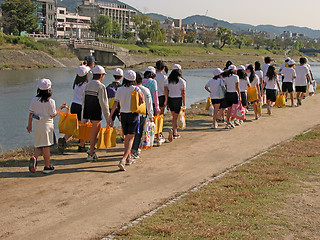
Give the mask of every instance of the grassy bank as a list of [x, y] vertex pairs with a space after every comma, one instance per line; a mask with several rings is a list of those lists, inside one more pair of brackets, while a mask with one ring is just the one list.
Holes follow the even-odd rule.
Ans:
[[[306, 134], [299, 136], [290, 142], [283, 144], [276, 149], [241, 167], [196, 192], [192, 193], [175, 203], [161, 210], [152, 217], [144, 220], [136, 226], [118, 233], [117, 239], [252, 239], [285, 239], [289, 236], [293, 239], [316, 239], [319, 235], [319, 208], [314, 207], [320, 192], [320, 153], [317, 146], [320, 142], [320, 126]], [[306, 200], [310, 205], [305, 205]]]

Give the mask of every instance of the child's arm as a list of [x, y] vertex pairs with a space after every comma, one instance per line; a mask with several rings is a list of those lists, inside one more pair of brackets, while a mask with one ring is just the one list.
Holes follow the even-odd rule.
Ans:
[[112, 117], [117, 107], [119, 102], [115, 100], [112, 108], [108, 119], [107, 120], [107, 125], [111, 127], [113, 127], [113, 124]]
[[62, 104], [56, 111], [56, 114], [50, 117], [52, 118], [56, 117], [61, 111], [62, 109], [67, 108], [67, 103]]
[[207, 86], [205, 86], [205, 90], [209, 92], [210, 94], [211, 92]]
[[32, 117], [33, 113], [30, 112], [29, 115], [27, 128], [26, 128], [28, 132], [28, 133], [32, 132]]

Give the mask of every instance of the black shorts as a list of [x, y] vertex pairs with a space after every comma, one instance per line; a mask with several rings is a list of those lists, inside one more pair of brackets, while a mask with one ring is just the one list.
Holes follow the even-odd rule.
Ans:
[[226, 98], [222, 98], [224, 99], [221, 99], [220, 109], [224, 109], [227, 108], [227, 102]]
[[221, 104], [222, 99], [211, 99], [212, 105], [217, 104]]
[[85, 94], [84, 108], [83, 117], [84, 119], [88, 119], [94, 121], [101, 121], [102, 119], [102, 112], [100, 104], [98, 99], [96, 96], [86, 95]]
[[276, 102], [277, 90], [275, 89], [266, 89], [266, 96], [267, 100], [270, 100], [272, 102]]
[[238, 104], [239, 102], [238, 93], [236, 92], [227, 92], [226, 95], [226, 99], [227, 107], [231, 107], [234, 104]]
[[282, 85], [282, 92], [287, 92], [288, 90], [288, 94], [289, 93], [293, 92], [293, 83], [291, 82], [283, 82]]
[[123, 131], [123, 134], [126, 135], [130, 134], [134, 134], [138, 131], [137, 130], [139, 123], [139, 119], [138, 119], [139, 114], [137, 113], [121, 113], [121, 123]]
[[296, 86], [295, 89], [296, 87], [296, 92], [299, 92], [306, 93], [307, 89], [307, 86]]
[[247, 93], [245, 92], [241, 92], [241, 100], [242, 106], [246, 107], [247, 105]]
[[168, 104], [170, 111], [175, 112], [176, 114], [180, 114], [179, 113], [181, 109], [182, 103], [182, 97], [174, 98], [170, 98], [169, 96], [168, 100]]
[[158, 98], [159, 102], [159, 106], [160, 108], [164, 107], [165, 97], [166, 96], [159, 96]]
[[77, 114], [78, 121], [81, 121], [82, 105], [75, 103], [72, 102], [70, 111], [72, 115], [73, 114]]

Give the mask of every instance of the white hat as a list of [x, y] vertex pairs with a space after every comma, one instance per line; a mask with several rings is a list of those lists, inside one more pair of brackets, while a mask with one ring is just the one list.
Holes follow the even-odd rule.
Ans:
[[240, 64], [237, 68], [237, 70], [246, 70], [245, 66], [241, 65]]
[[46, 90], [50, 89], [52, 84], [50, 80], [48, 79], [42, 79], [38, 81], [38, 88], [41, 90]]
[[248, 66], [250, 66], [250, 64], [246, 64], [245, 67], [247, 70]]
[[79, 77], [83, 77], [87, 75], [89, 70], [88, 70], [87, 66], [82, 65], [80, 66], [76, 69], [76, 73]]
[[148, 72], [146, 71], [151, 72], [155, 74], [156, 74], [156, 69], [154, 67], [150, 66], [149, 65], [145, 71]]
[[287, 62], [291, 60], [290, 56], [289, 58], [288, 56], [285, 60], [285, 62]]
[[126, 80], [131, 81], [135, 81], [136, 79], [136, 75], [135, 71], [131, 70], [129, 70], [125, 72], [124, 77]]
[[237, 70], [236, 66], [234, 65], [230, 65], [228, 68], [228, 70]]
[[115, 70], [114, 68], [113, 75], [116, 76], [123, 76], [123, 74], [124, 74], [122, 69], [120, 68], [116, 68]]
[[182, 70], [182, 69], [181, 65], [177, 64], [174, 64], [172, 70]]
[[290, 60], [289, 62], [288, 60], [288, 65], [295, 65], [296, 64], [294, 60]]
[[213, 70], [213, 74], [214, 76], [218, 76], [222, 74], [224, 71], [223, 71], [219, 68], [217, 68]]
[[92, 73], [95, 74], [106, 74], [105, 69], [101, 66], [97, 65], [92, 69]]

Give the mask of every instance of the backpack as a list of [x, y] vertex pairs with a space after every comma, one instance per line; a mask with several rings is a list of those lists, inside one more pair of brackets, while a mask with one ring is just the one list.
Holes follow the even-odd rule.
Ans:
[[118, 86], [116, 86], [116, 85], [112, 83], [108, 85], [107, 88], [106, 88], [109, 101], [109, 109], [112, 109], [114, 102], [114, 100]]

